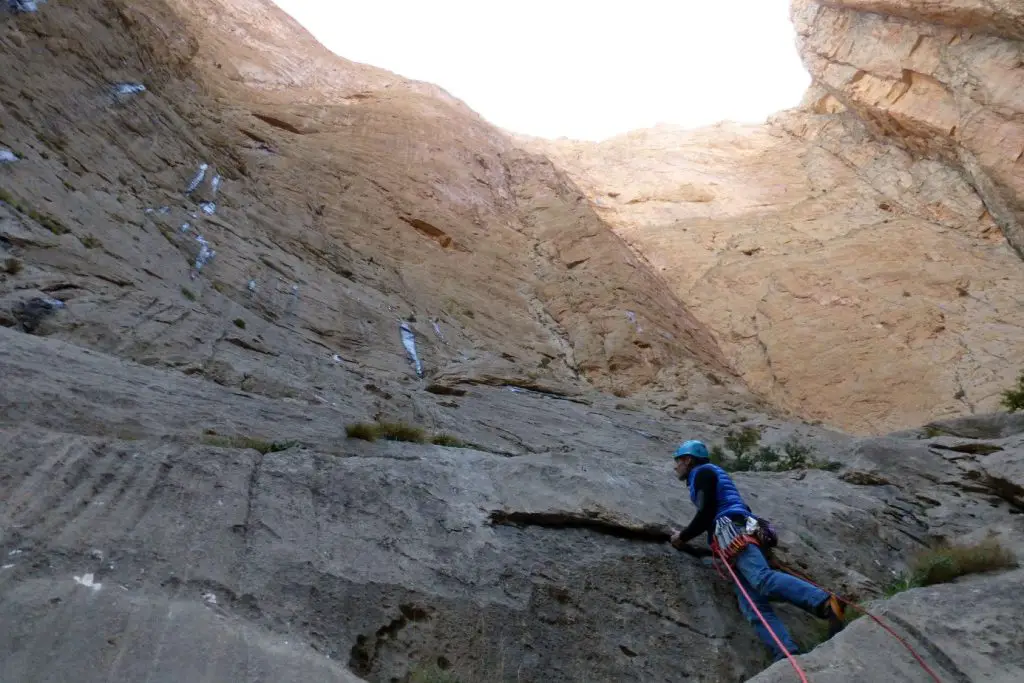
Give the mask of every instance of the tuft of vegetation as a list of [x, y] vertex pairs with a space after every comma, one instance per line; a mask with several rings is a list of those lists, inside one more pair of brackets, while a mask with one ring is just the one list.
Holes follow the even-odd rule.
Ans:
[[1001, 404], [1010, 413], [1016, 412], [1020, 410], [1024, 410], [1024, 371], [1018, 377], [1016, 386], [1009, 389], [1003, 392]]
[[426, 433], [422, 428], [404, 423], [400, 422], [392, 422], [382, 421], [377, 423], [378, 433], [379, 437], [386, 440], [398, 441], [416, 443], [425, 443], [427, 439]]
[[6, 190], [0, 189], [0, 200], [10, 206], [17, 211], [27, 216], [49, 230], [56, 235], [61, 235], [66, 234], [70, 231], [60, 220], [53, 216], [44, 212], [41, 212], [23, 203]]
[[941, 427], [933, 424], [925, 426], [923, 430], [924, 438], [934, 438], [947, 434]]
[[346, 425], [346, 434], [348, 438], [369, 441], [375, 441], [379, 439], [423, 444], [430, 443], [442, 446], [456, 448], [465, 448], [467, 444], [454, 435], [443, 433], [429, 435], [423, 428], [401, 422], [379, 421], [371, 423], [362, 422]]
[[83, 237], [79, 237], [80, 242], [85, 248], [90, 249], [101, 247], [102, 245], [101, 241], [92, 235], [90, 234]]
[[455, 674], [436, 665], [428, 665], [426, 666], [421, 666], [411, 672], [409, 679], [409, 683], [463, 683]]
[[280, 442], [274, 442], [255, 437], [229, 436], [219, 436], [212, 434], [213, 430], [206, 430], [202, 439], [202, 443], [215, 447], [241, 449], [252, 449], [264, 454], [284, 451], [297, 445], [296, 441]]
[[246, 321], [241, 318], [237, 318], [232, 322], [237, 328], [245, 330], [246, 326]]
[[379, 435], [377, 425], [373, 423], [355, 423], [346, 426], [346, 434], [348, 438], [369, 441], [376, 441]]
[[11, 276], [19, 274], [23, 269], [23, 264], [18, 258], [10, 257], [4, 261], [4, 271]]
[[463, 448], [466, 444], [459, 438], [453, 435], [445, 433], [435, 434], [431, 439], [431, 443], [435, 445], [454, 448]]
[[182, 295], [189, 301], [195, 301], [197, 297], [194, 292], [187, 288], [182, 285], [181, 290]]
[[977, 543], [968, 545], [943, 545], [922, 552], [915, 556], [910, 563], [908, 573], [899, 576], [885, 591], [886, 596], [890, 597], [900, 592], [914, 588], [949, 582], [963, 576], [1017, 567], [1018, 563], [1014, 553], [1002, 545], [997, 539], [989, 538]]
[[32, 209], [28, 209], [27, 215], [55, 235], [63, 235], [71, 232], [60, 220], [49, 214]]
[[0, 200], [12, 208], [21, 213], [25, 213], [26, 210], [19, 200], [6, 190], [0, 188]]
[[813, 456], [813, 449], [793, 438], [784, 444], [781, 451], [774, 447], [760, 445], [761, 433], [759, 429], [752, 427], [745, 427], [738, 430], [730, 430], [724, 439], [724, 448], [715, 444], [710, 451], [710, 461], [728, 471], [733, 472], [759, 471], [778, 472], [806, 469], [820, 469], [828, 471], [836, 471], [841, 468], [841, 463], [816, 460]]

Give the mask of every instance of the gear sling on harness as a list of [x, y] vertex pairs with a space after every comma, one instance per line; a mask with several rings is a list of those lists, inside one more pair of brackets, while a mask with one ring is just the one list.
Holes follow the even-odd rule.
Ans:
[[[777, 544], [777, 538], [771, 524], [752, 515], [736, 515], [720, 517], [716, 520], [711, 543], [712, 550], [716, 556], [721, 556], [725, 561], [732, 562], [738, 554], [751, 544], [756, 545], [766, 550]], [[743, 528], [738, 527], [736, 522], [743, 518]]]

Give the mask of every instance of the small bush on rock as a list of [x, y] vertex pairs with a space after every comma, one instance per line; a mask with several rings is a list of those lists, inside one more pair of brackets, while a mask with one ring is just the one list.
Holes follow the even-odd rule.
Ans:
[[379, 436], [377, 424], [368, 423], [356, 423], [346, 426], [346, 434], [348, 438], [370, 441], [375, 441]]
[[887, 597], [914, 588], [949, 582], [966, 575], [1013, 568], [1019, 565], [1012, 551], [1006, 548], [995, 539], [987, 539], [978, 543], [967, 545], [943, 545], [920, 553], [910, 562], [909, 572], [898, 577], [886, 591]]
[[224, 448], [253, 449], [263, 454], [285, 451], [296, 445], [296, 442], [273, 442], [254, 437], [230, 436], [224, 437], [206, 433], [201, 441], [207, 445]]
[[16, 258], [10, 257], [5, 260], [4, 265], [4, 269], [6, 273], [13, 276], [19, 274], [23, 268], [22, 262]]
[[465, 446], [465, 442], [450, 434], [442, 433], [433, 436], [430, 442], [436, 445], [455, 448], [460, 448]]
[[1016, 386], [1003, 392], [1002, 397], [1002, 405], [1011, 413], [1024, 409], [1024, 371], [1018, 377]]
[[421, 428], [401, 422], [392, 422], [382, 421], [377, 423], [380, 438], [387, 440], [416, 443], [425, 443], [427, 439], [425, 431]]
[[773, 447], [760, 445], [761, 433], [756, 427], [745, 427], [739, 430], [730, 430], [724, 440], [724, 449], [719, 446], [712, 447], [710, 454], [711, 462], [730, 472], [760, 471], [779, 472], [801, 469], [821, 469], [834, 472], [841, 467], [840, 463], [820, 461], [813, 457], [813, 448], [793, 439], [783, 444], [781, 452]]
[[348, 438], [370, 441], [375, 441], [379, 439], [423, 444], [428, 443], [447, 447], [460, 448], [466, 447], [465, 442], [453, 435], [445, 433], [430, 435], [423, 429], [419, 427], [400, 422], [380, 421], [372, 423], [356, 423], [346, 426], [346, 434]]

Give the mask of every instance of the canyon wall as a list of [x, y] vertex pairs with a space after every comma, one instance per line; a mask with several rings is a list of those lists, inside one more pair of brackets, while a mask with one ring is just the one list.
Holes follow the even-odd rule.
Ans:
[[1024, 364], [1024, 319], [1018, 301], [1024, 287], [1019, 220], [1024, 174], [1021, 104], [1024, 91], [1020, 14], [1010, 3], [866, 2], [796, 2], [792, 9], [801, 52], [814, 80], [801, 108], [774, 116], [765, 126], [720, 125], [694, 132], [663, 126], [600, 142], [523, 140], [525, 145], [548, 154], [580, 184], [596, 208], [713, 331], [731, 363], [755, 392], [794, 414], [865, 434], [909, 426], [931, 418], [995, 410], [1002, 392]]

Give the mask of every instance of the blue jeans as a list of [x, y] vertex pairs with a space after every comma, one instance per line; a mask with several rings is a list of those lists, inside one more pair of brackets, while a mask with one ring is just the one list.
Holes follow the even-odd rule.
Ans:
[[[828, 593], [802, 580], [780, 571], [771, 569], [759, 547], [750, 544], [736, 557], [734, 566], [744, 588], [763, 616], [768, 625], [773, 630], [789, 653], [796, 654], [800, 651], [787, 630], [770, 605], [770, 600], [782, 600], [816, 615], [818, 608], [830, 597]], [[741, 611], [746, 619], [753, 625], [760, 640], [768, 647], [776, 661], [785, 656], [737, 586], [736, 591]]]

